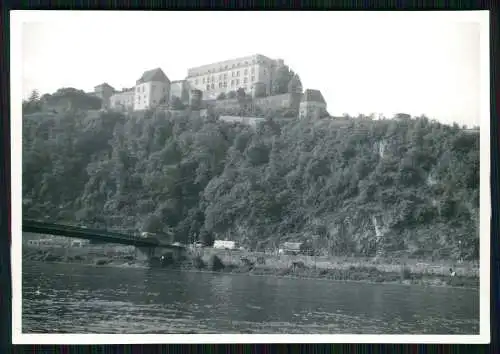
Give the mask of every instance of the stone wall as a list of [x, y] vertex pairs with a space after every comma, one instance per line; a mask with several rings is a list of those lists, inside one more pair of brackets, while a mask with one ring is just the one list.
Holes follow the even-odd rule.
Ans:
[[[293, 109], [298, 110], [300, 104], [301, 94], [299, 93], [289, 93], [285, 94], [264, 97], [254, 98], [253, 101], [249, 100], [244, 103], [249, 104], [253, 104], [259, 107], [264, 112], [268, 110]], [[216, 100], [214, 103], [216, 109], [239, 109], [240, 105], [238, 99], [226, 99], [224, 100]]]
[[284, 94], [264, 97], [256, 98], [254, 100], [254, 104], [258, 105], [260, 108], [265, 109], [271, 108], [272, 109], [294, 109], [298, 110], [300, 104], [301, 94], [299, 93], [288, 93]]
[[265, 120], [265, 118], [255, 117], [249, 117], [229, 116], [220, 116], [219, 120], [229, 123], [240, 123], [248, 125], [254, 127], [256, 127], [258, 123], [266, 121]]

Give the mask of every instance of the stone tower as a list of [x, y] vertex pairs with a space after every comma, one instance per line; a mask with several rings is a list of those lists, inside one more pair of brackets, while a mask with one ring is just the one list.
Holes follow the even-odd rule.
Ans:
[[192, 110], [198, 110], [201, 108], [202, 98], [203, 94], [201, 90], [198, 90], [196, 89], [191, 91], [190, 99], [189, 103]]
[[256, 82], [252, 87], [252, 96], [253, 98], [264, 97], [266, 93], [266, 87], [265, 83], [261, 82]]

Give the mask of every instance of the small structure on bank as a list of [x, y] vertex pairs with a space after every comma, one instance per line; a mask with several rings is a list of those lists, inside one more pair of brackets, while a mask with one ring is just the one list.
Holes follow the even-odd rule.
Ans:
[[297, 255], [301, 252], [303, 243], [301, 242], [285, 242], [282, 246], [279, 251], [280, 254], [291, 255]]
[[213, 248], [218, 249], [224, 249], [233, 250], [237, 248], [238, 248], [237, 242], [235, 241], [219, 240], [215, 240], [213, 246]]

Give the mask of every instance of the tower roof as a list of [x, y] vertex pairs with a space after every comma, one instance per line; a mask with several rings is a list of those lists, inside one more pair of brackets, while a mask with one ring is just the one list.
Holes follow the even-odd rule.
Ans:
[[107, 83], [105, 82], [101, 84], [94, 87], [95, 90], [106, 87], [110, 88], [114, 90], [114, 88], [110, 85]]
[[302, 99], [303, 102], [318, 102], [326, 104], [326, 102], [324, 98], [319, 90], [310, 89], [306, 89], [303, 94]]
[[137, 80], [136, 84], [139, 84], [154, 81], [166, 82], [170, 82], [170, 81], [161, 68], [156, 68], [151, 70], [145, 71], [139, 80]]

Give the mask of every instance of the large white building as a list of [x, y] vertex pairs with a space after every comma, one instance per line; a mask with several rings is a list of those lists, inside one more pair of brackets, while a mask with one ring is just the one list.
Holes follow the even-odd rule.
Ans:
[[129, 111], [134, 109], [134, 104], [135, 92], [134, 88], [130, 89], [126, 89], [120, 92], [117, 92], [109, 98], [110, 103], [109, 107], [114, 110], [119, 111]]
[[274, 75], [279, 67], [284, 65], [284, 61], [280, 59], [274, 60], [259, 54], [233, 59], [192, 68], [188, 70], [187, 80], [191, 89], [197, 89], [203, 91], [203, 99], [215, 99], [221, 93], [226, 93], [243, 88], [249, 94], [252, 90], [255, 83], [261, 83], [265, 85], [267, 94], [270, 94]]
[[155, 107], [163, 101], [168, 101], [170, 88], [170, 81], [160, 67], [155, 69], [144, 72], [140, 79], [136, 81], [134, 100], [134, 110], [144, 110]]

